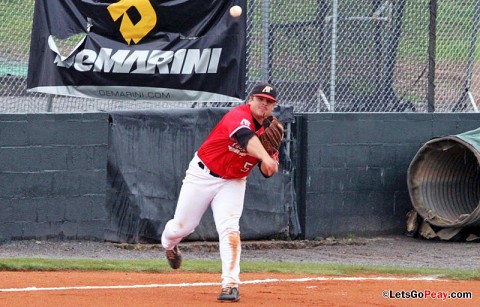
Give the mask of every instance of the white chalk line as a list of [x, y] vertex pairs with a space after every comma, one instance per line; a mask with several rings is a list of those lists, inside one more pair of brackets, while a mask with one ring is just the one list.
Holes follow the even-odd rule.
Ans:
[[[81, 286], [59, 287], [50, 287], [40, 288], [36, 287], [16, 288], [8, 288], [0, 289], [0, 292], [19, 292], [42, 291], [54, 291], [77, 290], [117, 289], [128, 289], [151, 288], [180, 287], [190, 287], [213, 286], [219, 286], [222, 284], [218, 282], [198, 282], [194, 283], [159, 284], [133, 285], [101, 286]], [[309, 278], [275, 279], [252, 280], [242, 281], [241, 285], [248, 284], [276, 283], [283, 282], [299, 282], [322, 281], [402, 281], [444, 281], [435, 277], [406, 277], [402, 278], [398, 277], [311, 277]]]

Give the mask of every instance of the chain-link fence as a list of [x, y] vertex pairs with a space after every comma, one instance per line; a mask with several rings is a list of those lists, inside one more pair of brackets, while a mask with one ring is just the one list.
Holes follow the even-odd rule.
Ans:
[[[277, 85], [281, 102], [293, 106], [295, 112], [477, 112], [476, 100], [480, 97], [480, 81], [477, 66], [480, 60], [477, 38], [480, 16], [480, 0], [295, 0], [248, 0], [247, 17], [247, 94], [256, 81], [269, 81]], [[28, 65], [29, 49], [34, 0], [0, 0], [0, 112], [77, 112], [122, 109], [141, 109], [183, 107], [218, 106], [222, 104], [163, 103], [151, 101], [124, 101], [89, 99], [30, 93], [26, 93], [26, 77]]]

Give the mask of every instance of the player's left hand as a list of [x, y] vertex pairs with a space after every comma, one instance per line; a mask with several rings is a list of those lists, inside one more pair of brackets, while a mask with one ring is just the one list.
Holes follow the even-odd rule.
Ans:
[[271, 116], [264, 120], [263, 124], [265, 128], [263, 132], [259, 137], [261, 143], [269, 155], [275, 154], [279, 150], [282, 139], [283, 139], [284, 131], [283, 125], [281, 124], [275, 116]]

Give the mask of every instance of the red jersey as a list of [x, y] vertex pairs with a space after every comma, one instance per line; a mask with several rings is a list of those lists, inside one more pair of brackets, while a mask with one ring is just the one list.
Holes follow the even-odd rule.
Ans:
[[[254, 119], [248, 103], [234, 108], [227, 113], [211, 132], [205, 141], [198, 150], [198, 156], [211, 171], [226, 179], [242, 178], [248, 175], [252, 169], [259, 161], [258, 159], [248, 155], [246, 149], [243, 149], [237, 142], [234, 135], [238, 130], [245, 127], [255, 132]], [[258, 136], [264, 129], [263, 127], [256, 132]]]

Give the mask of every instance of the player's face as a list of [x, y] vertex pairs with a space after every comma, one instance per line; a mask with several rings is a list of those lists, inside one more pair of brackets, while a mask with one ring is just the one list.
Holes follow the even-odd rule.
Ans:
[[276, 102], [272, 100], [263, 97], [251, 96], [250, 95], [249, 100], [250, 108], [255, 119], [260, 123], [262, 123], [265, 118], [269, 116], [272, 112], [276, 104]]

